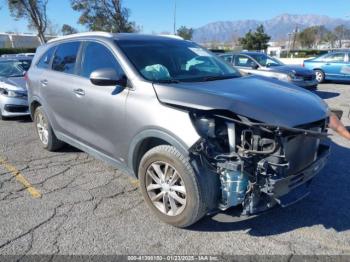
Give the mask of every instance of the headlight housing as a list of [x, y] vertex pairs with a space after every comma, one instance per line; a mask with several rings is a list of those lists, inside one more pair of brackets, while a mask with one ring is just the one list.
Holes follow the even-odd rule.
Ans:
[[292, 76], [291, 76], [287, 74], [277, 73], [273, 75], [275, 76], [274, 77], [278, 79], [278, 80], [285, 81], [290, 81], [292, 80]]
[[0, 88], [0, 94], [5, 96], [10, 97], [16, 98], [17, 97], [21, 97], [25, 96], [24, 93], [19, 92], [12, 90], [11, 90], [4, 88]]

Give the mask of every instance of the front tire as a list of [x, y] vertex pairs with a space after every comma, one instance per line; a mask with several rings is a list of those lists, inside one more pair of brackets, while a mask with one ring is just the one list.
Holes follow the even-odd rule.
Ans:
[[8, 118], [2, 115], [1, 109], [0, 111], [0, 120], [4, 121], [8, 120]]
[[147, 152], [141, 160], [139, 168], [139, 174], [140, 186], [143, 197], [148, 206], [157, 216], [161, 220], [171, 225], [183, 228], [192, 225], [204, 216], [206, 211], [206, 205], [203, 196], [203, 190], [200, 185], [199, 177], [195, 173], [187, 158], [178, 151], [174, 146], [162, 145], [154, 148]]
[[49, 151], [56, 151], [61, 148], [62, 148], [64, 144], [62, 141], [58, 140], [48, 120], [48, 118], [44, 111], [42, 106], [40, 106], [35, 110], [34, 117], [34, 122], [38, 136], [43, 147]]
[[315, 71], [316, 79], [318, 82], [319, 83], [323, 83], [325, 80], [325, 75], [323, 71], [318, 69], [317, 70], [313, 70]]

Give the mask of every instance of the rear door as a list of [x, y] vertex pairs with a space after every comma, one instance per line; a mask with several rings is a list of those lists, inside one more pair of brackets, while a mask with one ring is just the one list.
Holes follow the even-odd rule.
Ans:
[[76, 76], [77, 60], [81, 44], [78, 40], [73, 42], [68, 42], [60, 44], [56, 47], [55, 52], [53, 56], [51, 70], [46, 70], [40, 77], [40, 94], [45, 104], [44, 106], [46, 111], [49, 115], [49, 118], [53, 125], [56, 132], [60, 132], [73, 137], [77, 137], [77, 129], [79, 126], [79, 115], [76, 114], [76, 96], [74, 92], [78, 77]]
[[85, 144], [117, 160], [120, 155], [120, 145], [123, 141], [123, 130], [125, 126], [125, 104], [128, 94], [128, 89], [117, 86], [98, 86], [91, 83], [90, 78], [90, 74], [94, 71], [99, 69], [108, 68], [115, 70], [119, 76], [125, 75], [113, 52], [108, 46], [101, 42], [87, 41], [83, 45], [81, 59], [78, 72], [79, 76], [75, 84], [81, 93], [74, 94], [75, 112], [79, 117], [77, 121], [78, 125], [76, 130], [79, 135], [79, 140]]

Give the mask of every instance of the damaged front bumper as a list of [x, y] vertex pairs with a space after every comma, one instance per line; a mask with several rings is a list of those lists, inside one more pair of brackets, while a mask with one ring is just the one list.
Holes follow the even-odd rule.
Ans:
[[310, 190], [309, 190], [312, 179], [323, 169], [327, 162], [330, 152], [330, 147], [327, 145], [320, 145], [318, 152], [317, 158], [314, 162], [304, 169], [296, 174], [289, 176], [285, 178], [277, 179], [270, 178], [268, 186], [262, 190], [264, 197], [260, 198], [259, 203], [255, 203], [255, 205], [247, 205], [243, 213], [246, 215], [254, 215], [268, 210], [277, 205], [277, 204], [283, 207], [286, 207], [295, 203], [303, 199], [310, 194]]
[[216, 208], [223, 211], [229, 208], [238, 206], [242, 207], [242, 215], [255, 215], [268, 210], [277, 205], [284, 207], [295, 203], [308, 195], [310, 182], [326, 164], [330, 150], [329, 146], [322, 144], [321, 140], [327, 136], [327, 119], [292, 128], [252, 122], [243, 118], [238, 120], [231, 117], [216, 115], [212, 118], [205, 116], [197, 115], [192, 118], [202, 139], [192, 148], [192, 153], [200, 157], [203, 166], [216, 177], [219, 186]]

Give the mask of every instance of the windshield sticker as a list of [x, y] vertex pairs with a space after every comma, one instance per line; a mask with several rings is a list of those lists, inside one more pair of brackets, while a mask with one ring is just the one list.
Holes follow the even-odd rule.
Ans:
[[193, 48], [189, 48], [190, 50], [199, 56], [205, 56], [209, 57], [210, 55], [203, 49], [199, 48], [195, 48], [191, 47]]

